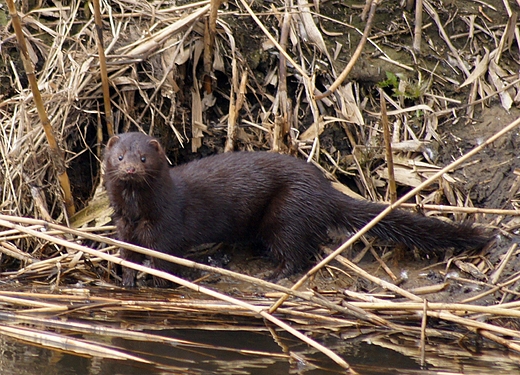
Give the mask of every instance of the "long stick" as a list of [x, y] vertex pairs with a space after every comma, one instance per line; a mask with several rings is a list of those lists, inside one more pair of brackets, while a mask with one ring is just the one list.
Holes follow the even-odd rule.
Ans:
[[103, 27], [99, 0], [93, 0], [96, 31], [96, 42], [98, 50], [99, 59], [103, 93], [105, 112], [105, 117], [108, 136], [110, 137], [114, 135], [114, 130], [113, 115], [111, 107], [107, 69], [106, 59], [104, 51], [103, 32]]

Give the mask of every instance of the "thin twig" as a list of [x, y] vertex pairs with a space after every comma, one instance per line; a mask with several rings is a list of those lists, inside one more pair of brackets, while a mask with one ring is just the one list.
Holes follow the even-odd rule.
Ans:
[[328, 96], [336, 90], [343, 82], [347, 77], [350, 72], [356, 63], [362, 52], [372, 28], [373, 20], [377, 6], [381, 0], [372, 0], [371, 3], [370, 9], [367, 22], [362, 36], [357, 47], [347, 65], [339, 76], [327, 90], [327, 91], [322, 94], [316, 95], [316, 100], [320, 100]]

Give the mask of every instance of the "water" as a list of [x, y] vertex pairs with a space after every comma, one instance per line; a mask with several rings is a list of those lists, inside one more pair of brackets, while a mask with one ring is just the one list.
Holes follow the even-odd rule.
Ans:
[[[59, 375], [124, 374], [283, 374], [335, 374], [344, 372], [327, 357], [283, 332], [275, 332], [271, 330], [246, 331], [233, 329], [233, 322], [229, 320], [229, 326], [216, 327], [212, 330], [184, 329], [153, 331], [147, 333], [192, 342], [198, 345], [174, 345], [165, 343], [124, 339], [117, 337], [94, 335], [75, 335], [71, 337], [100, 343], [151, 362], [141, 363], [131, 360], [119, 360], [75, 354], [70, 350], [51, 349], [5, 336], [0, 336], [0, 366], [2, 374]], [[343, 357], [361, 374], [421, 374], [445, 372], [471, 374], [520, 373], [519, 356], [497, 349], [487, 348], [478, 355], [461, 355], [460, 347], [455, 343], [438, 342], [428, 345], [425, 370], [420, 368], [417, 347], [411, 346], [416, 340], [400, 335], [374, 331], [369, 334], [362, 334], [352, 339], [343, 339], [335, 334], [324, 334], [319, 336], [319, 341]]]

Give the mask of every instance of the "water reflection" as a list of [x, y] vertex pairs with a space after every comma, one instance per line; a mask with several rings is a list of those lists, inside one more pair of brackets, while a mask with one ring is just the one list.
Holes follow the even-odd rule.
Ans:
[[[5, 336], [0, 336], [0, 346], [2, 353], [0, 360], [2, 374], [52, 375], [57, 374], [77, 375], [112, 374], [257, 374], [327, 374], [343, 373], [341, 369], [320, 353], [282, 332], [276, 333], [277, 340], [273, 340], [272, 332], [261, 330], [257, 332], [236, 330], [230, 327], [217, 327], [213, 330], [183, 329], [149, 332], [157, 335], [201, 344], [197, 346], [173, 345], [164, 343], [132, 340], [115, 337], [94, 337], [84, 334], [81, 339], [97, 341], [147, 360], [150, 364], [93, 357], [89, 358], [33, 345]], [[478, 356], [473, 356], [451, 343], [429, 343], [426, 357], [428, 368], [421, 370], [418, 364], [418, 343], [401, 335], [373, 332], [367, 335], [362, 333], [353, 339], [345, 340], [333, 334], [323, 335], [320, 341], [347, 360], [361, 374], [395, 374], [436, 373], [443, 371], [470, 374], [517, 373], [520, 369], [518, 355], [504, 356], [503, 352], [488, 348]], [[497, 354], [502, 358], [497, 360]]]

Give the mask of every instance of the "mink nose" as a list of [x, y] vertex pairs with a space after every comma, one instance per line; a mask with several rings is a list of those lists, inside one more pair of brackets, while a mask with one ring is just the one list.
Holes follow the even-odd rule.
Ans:
[[135, 167], [127, 167], [126, 169], [126, 173], [129, 174], [134, 174], [136, 171]]

